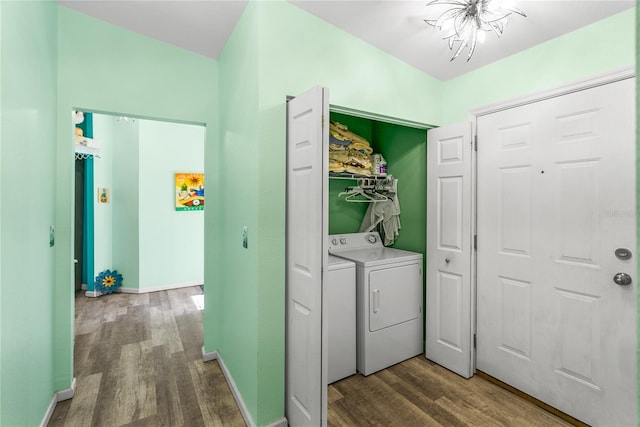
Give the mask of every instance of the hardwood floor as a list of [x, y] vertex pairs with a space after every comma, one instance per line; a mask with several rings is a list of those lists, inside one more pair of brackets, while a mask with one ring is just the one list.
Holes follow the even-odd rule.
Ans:
[[130, 294], [118, 293], [95, 298], [78, 297], [76, 301], [74, 374], [77, 382], [75, 398], [58, 403], [48, 426], [246, 426], [217, 361], [203, 363], [201, 356], [202, 338], [202, 314], [196, 307], [191, 297], [202, 293], [200, 287], [194, 287], [143, 294]]
[[[201, 357], [202, 335], [202, 315], [190, 297], [201, 293], [199, 286], [144, 294], [114, 294], [95, 298], [77, 297], [76, 304], [74, 373], [78, 384], [74, 399], [58, 403], [48, 426], [246, 426], [217, 362], [203, 363]], [[478, 376], [466, 380], [427, 360], [421, 355], [367, 377], [357, 374], [329, 386], [328, 425], [333, 427], [350, 426], [566, 426], [571, 425], [550, 413]]]
[[447, 426], [571, 426], [567, 422], [479, 376], [465, 379], [430, 361], [421, 355], [366, 377], [357, 374], [328, 386], [328, 425], [333, 427], [344, 426]]

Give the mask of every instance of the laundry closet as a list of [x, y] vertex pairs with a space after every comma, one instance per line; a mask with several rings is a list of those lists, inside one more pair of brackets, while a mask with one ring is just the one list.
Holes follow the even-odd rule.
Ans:
[[[401, 213], [400, 217], [401, 227], [399, 235], [391, 247], [425, 254], [426, 212], [426, 170], [427, 130], [423, 128], [409, 127], [405, 125], [388, 123], [383, 121], [335, 112], [330, 112], [330, 120], [347, 126], [350, 131], [369, 141], [374, 153], [382, 154], [387, 164], [387, 174], [398, 180], [398, 195]], [[345, 197], [338, 197], [346, 188], [357, 185], [356, 180], [340, 179], [330, 172], [329, 179], [329, 234], [358, 233], [370, 203], [357, 203], [345, 201]]]
[[357, 373], [367, 376], [424, 352], [424, 277], [426, 205], [426, 130], [332, 111], [330, 118], [328, 191], [329, 253], [328, 272], [323, 280], [328, 334], [328, 384]]
[[[426, 181], [427, 125], [415, 123], [329, 106], [329, 92], [327, 88], [316, 87], [288, 101], [287, 110], [287, 296], [287, 411], [289, 425], [312, 425], [327, 419], [327, 384], [356, 373], [353, 365], [341, 374], [330, 378], [330, 364], [336, 353], [342, 358], [348, 352], [353, 355], [353, 342], [357, 344], [357, 372], [368, 375], [424, 352], [424, 307], [426, 227]], [[336, 123], [369, 143], [372, 152], [385, 157], [387, 178], [381, 178], [383, 189], [364, 195], [375, 198], [381, 195], [400, 203], [400, 228], [396, 239], [384, 246], [376, 230], [359, 233], [367, 210], [372, 203], [347, 201], [344, 193], [351, 194], [354, 187], [367, 186], [357, 177], [330, 177], [330, 122]], [[335, 269], [335, 258], [355, 270], [356, 294], [350, 301], [356, 300], [357, 322], [342, 320], [331, 310], [330, 276], [334, 273], [347, 276], [348, 267]], [[332, 330], [345, 333], [339, 343], [331, 354]], [[333, 300], [353, 309], [347, 297], [334, 295]], [[358, 325], [356, 334], [345, 332], [347, 323]], [[395, 185], [388, 187], [391, 175]], [[331, 167], [335, 171], [335, 155]]]

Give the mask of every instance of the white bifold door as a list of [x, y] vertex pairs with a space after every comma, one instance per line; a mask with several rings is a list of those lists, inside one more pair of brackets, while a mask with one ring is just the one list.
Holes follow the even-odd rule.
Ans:
[[591, 425], [616, 426], [637, 426], [637, 380], [637, 286], [635, 152], [635, 78], [619, 81], [478, 117], [477, 190], [477, 368]]
[[326, 191], [328, 176], [328, 89], [317, 87], [289, 101], [287, 109], [287, 159], [286, 282], [286, 414], [290, 427], [326, 425], [327, 391], [327, 319], [322, 316], [323, 296], [322, 277], [327, 273], [328, 257], [327, 239], [328, 233], [328, 200]]
[[472, 265], [471, 260], [473, 248], [471, 235], [472, 215], [472, 143], [470, 122], [428, 130], [427, 145], [427, 269], [426, 292], [426, 339], [425, 352], [427, 358], [467, 378], [472, 375], [472, 290], [471, 283]]

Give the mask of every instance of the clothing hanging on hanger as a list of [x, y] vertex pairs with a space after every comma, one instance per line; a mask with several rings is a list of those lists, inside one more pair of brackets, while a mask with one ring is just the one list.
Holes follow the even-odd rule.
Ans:
[[390, 191], [393, 197], [381, 202], [370, 205], [367, 210], [360, 228], [360, 232], [368, 232], [377, 229], [382, 239], [385, 246], [391, 245], [399, 235], [399, 231], [401, 227], [400, 218], [400, 206], [397, 191], [397, 179], [393, 179]]

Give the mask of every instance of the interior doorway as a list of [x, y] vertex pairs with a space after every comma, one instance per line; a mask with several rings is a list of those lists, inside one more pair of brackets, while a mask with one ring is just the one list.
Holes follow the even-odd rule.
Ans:
[[[163, 303], [182, 316], [182, 302], [161, 297], [176, 294], [168, 291], [186, 292], [198, 315], [199, 328], [205, 327], [202, 320], [204, 277], [204, 203], [200, 203], [200, 209], [178, 210], [176, 203], [176, 174], [180, 172], [204, 173], [204, 149], [206, 129], [203, 125], [179, 123], [163, 120], [142, 119], [119, 113], [86, 113], [92, 120], [92, 140], [84, 143], [95, 148], [89, 161], [87, 153], [77, 154], [75, 162], [74, 227], [75, 279], [76, 297], [71, 308], [77, 331], [93, 332], [113, 324], [120, 313], [115, 306], [124, 300], [124, 293], [132, 294], [130, 300], [149, 303], [156, 332], [160, 335], [173, 336], [177, 334], [175, 322], [167, 321], [157, 304]], [[107, 268], [124, 275], [120, 295], [103, 295], [96, 289], [94, 276]], [[99, 308], [111, 307], [102, 317], [78, 316], [77, 308], [92, 304]], [[74, 338], [73, 345], [74, 358], [83, 357], [97, 344], [92, 342], [79, 344]], [[96, 272], [82, 278], [83, 264], [86, 272], [87, 252]], [[184, 351], [200, 354], [202, 343]], [[204, 181], [198, 184], [198, 191], [204, 195]], [[93, 234], [93, 239], [87, 239], [87, 227]], [[87, 204], [90, 208], [91, 218], [87, 219]], [[103, 357], [119, 357], [106, 352]], [[84, 291], [76, 292], [83, 284]]]
[[[74, 227], [75, 288], [81, 284], [91, 298], [101, 295], [95, 287], [95, 276], [106, 270], [116, 270], [123, 275], [122, 292], [141, 293], [204, 284], [204, 210], [205, 206], [204, 147], [206, 128], [198, 124], [177, 123], [163, 120], [135, 118], [121, 113], [95, 113], [88, 111], [84, 113], [85, 130], [76, 131]], [[182, 184], [187, 190], [177, 189], [178, 176], [191, 181]], [[178, 199], [179, 193], [194, 197]]]

